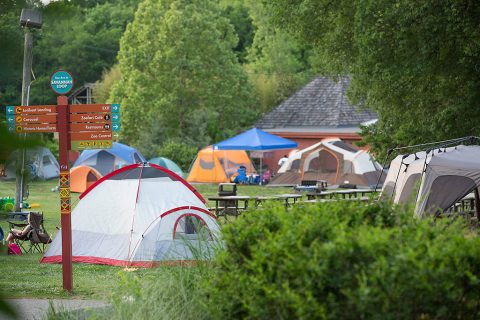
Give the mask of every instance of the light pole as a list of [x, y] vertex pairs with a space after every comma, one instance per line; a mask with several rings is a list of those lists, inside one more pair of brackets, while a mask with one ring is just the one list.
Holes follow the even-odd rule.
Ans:
[[[22, 9], [20, 20], [20, 25], [24, 27], [25, 32], [24, 51], [23, 73], [22, 88], [22, 93], [21, 106], [29, 106], [29, 93], [31, 81], [31, 76], [33, 52], [33, 36], [29, 28], [34, 28], [41, 29], [43, 21], [41, 12], [34, 9]], [[25, 171], [24, 166], [26, 150], [23, 145], [17, 157], [16, 174], [15, 212], [21, 211], [21, 205], [23, 200], [24, 180]], [[25, 141], [25, 133], [23, 137]]]

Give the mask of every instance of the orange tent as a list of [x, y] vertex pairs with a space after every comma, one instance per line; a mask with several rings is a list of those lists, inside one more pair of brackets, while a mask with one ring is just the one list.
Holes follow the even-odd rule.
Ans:
[[255, 169], [246, 152], [242, 150], [215, 150], [210, 146], [199, 151], [188, 176], [186, 181], [191, 182], [216, 183], [230, 182], [230, 177], [235, 174], [241, 165], [246, 166], [247, 174], [255, 173]]
[[102, 176], [98, 171], [91, 167], [81, 165], [83, 166], [77, 166], [71, 169], [70, 176], [70, 188], [71, 192], [77, 192], [81, 193], [83, 192], [94, 183], [99, 180]]

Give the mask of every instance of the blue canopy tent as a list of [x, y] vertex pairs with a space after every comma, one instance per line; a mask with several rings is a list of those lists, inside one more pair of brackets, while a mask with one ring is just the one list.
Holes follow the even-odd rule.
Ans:
[[142, 154], [136, 149], [127, 145], [115, 142], [114, 142], [111, 149], [100, 149], [84, 150], [74, 164], [73, 167], [81, 165], [89, 166], [94, 168], [103, 175], [105, 175], [123, 166], [140, 162], [146, 162], [146, 161]]
[[[213, 150], [235, 150], [258, 151], [262, 152], [267, 151], [296, 148], [298, 144], [296, 142], [271, 134], [256, 128], [253, 128], [238, 135], [213, 145]], [[261, 177], [262, 163], [262, 156], [260, 159], [260, 175]]]

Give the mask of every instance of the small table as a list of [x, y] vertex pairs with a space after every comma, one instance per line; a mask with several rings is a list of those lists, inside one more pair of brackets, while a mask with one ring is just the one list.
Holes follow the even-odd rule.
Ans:
[[[236, 216], [247, 209], [248, 209], [248, 203], [251, 197], [247, 196], [214, 196], [207, 199], [211, 201], [215, 201], [215, 212], [216, 216], [223, 216], [227, 217], [227, 215], [231, 212]], [[243, 202], [243, 206], [239, 205]]]

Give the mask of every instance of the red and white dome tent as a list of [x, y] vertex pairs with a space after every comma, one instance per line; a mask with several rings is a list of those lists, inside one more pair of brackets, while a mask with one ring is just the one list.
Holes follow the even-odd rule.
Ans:
[[[80, 200], [72, 213], [72, 250], [73, 262], [91, 263], [124, 266], [135, 266], [150, 267], [160, 262], [194, 260], [200, 257], [207, 258], [213, 253], [219, 230], [215, 216], [209, 212], [202, 197], [190, 184], [168, 169], [152, 164], [139, 163], [127, 166], [109, 174], [95, 183], [80, 196]], [[61, 263], [61, 230], [56, 236], [41, 262], [46, 263]]]

